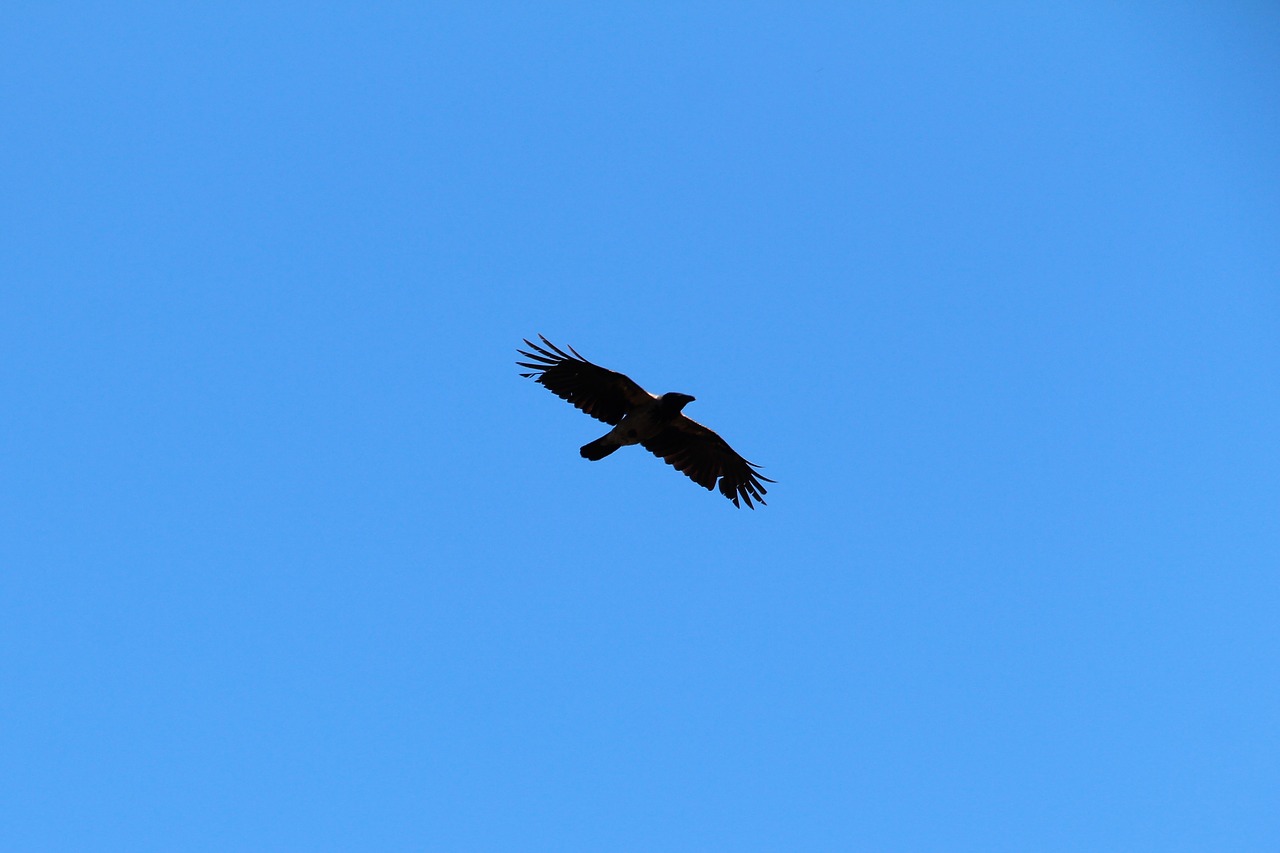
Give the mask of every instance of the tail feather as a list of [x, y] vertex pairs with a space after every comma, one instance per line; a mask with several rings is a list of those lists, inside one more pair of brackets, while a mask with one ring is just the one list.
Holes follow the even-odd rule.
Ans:
[[583, 446], [580, 450], [581, 456], [592, 461], [597, 461], [609, 455], [618, 449], [619, 445], [615, 443], [610, 439], [610, 435], [606, 434], [600, 438]]

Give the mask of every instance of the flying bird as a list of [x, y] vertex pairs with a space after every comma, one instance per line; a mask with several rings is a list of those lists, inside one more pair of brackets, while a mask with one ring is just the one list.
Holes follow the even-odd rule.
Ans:
[[516, 350], [529, 361], [516, 364], [532, 371], [520, 375], [531, 378], [587, 414], [614, 427], [610, 432], [580, 448], [580, 456], [596, 462], [624, 446], [639, 444], [708, 490], [716, 487], [738, 507], [741, 501], [754, 510], [753, 500], [765, 505], [763, 482], [776, 482], [758, 473], [758, 467], [735, 452], [717, 433], [682, 414], [682, 409], [696, 398], [674, 391], [655, 397], [627, 376], [591, 363], [569, 346], [567, 353], [539, 334], [543, 347], [524, 338], [529, 350]]

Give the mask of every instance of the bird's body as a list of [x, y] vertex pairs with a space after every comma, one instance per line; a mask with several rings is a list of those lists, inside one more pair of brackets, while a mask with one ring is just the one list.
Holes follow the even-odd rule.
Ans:
[[718, 434], [684, 415], [681, 410], [696, 398], [674, 391], [659, 396], [651, 395], [628, 377], [589, 362], [570, 347], [568, 354], [540, 336], [544, 347], [525, 340], [531, 351], [518, 350], [531, 361], [517, 363], [535, 372], [521, 374], [534, 379], [587, 414], [614, 426], [610, 432], [580, 448], [583, 457], [596, 462], [624, 446], [640, 444], [709, 490], [716, 487], [738, 507], [740, 500], [753, 509], [753, 499], [764, 505], [765, 482], [775, 482], [758, 473], [755, 466], [736, 453]]
[[672, 392], [652, 399], [652, 403], [634, 406], [609, 433], [581, 448], [580, 452], [583, 457], [593, 461], [600, 460], [620, 447], [643, 443], [651, 440], [671, 424], [687, 402], [694, 401], [692, 397]]

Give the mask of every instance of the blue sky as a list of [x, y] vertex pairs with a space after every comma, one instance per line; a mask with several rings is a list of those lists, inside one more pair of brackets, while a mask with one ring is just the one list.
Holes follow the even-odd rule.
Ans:
[[[861, 4], [8, 4], [0, 17], [0, 393], [0, 605], [0, 844], [12, 850], [478, 850], [1273, 851], [1280, 843], [1280, 158], [1280, 17], [1269, 3]], [[766, 508], [739, 511], [637, 449], [589, 465], [576, 452], [603, 428], [516, 373], [515, 346], [539, 332], [658, 391], [694, 393], [690, 410], [776, 479]]]

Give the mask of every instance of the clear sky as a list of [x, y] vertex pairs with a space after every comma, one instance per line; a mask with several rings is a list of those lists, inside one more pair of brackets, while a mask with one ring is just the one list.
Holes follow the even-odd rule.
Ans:
[[[1276, 851], [1280, 831], [1280, 9], [1266, 2], [891, 3], [18, 3], [0, 11], [0, 845], [5, 850], [459, 850]], [[590, 464], [576, 450], [605, 428], [517, 374], [515, 346], [539, 332], [660, 392], [695, 394], [689, 410], [777, 480], [763, 509], [739, 510], [636, 448]]]

